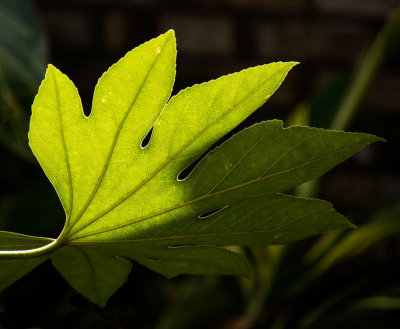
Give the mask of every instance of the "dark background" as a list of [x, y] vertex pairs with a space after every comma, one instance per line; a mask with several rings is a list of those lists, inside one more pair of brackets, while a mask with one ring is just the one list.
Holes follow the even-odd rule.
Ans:
[[[92, 94], [97, 80], [106, 69], [132, 48], [172, 28], [176, 31], [178, 45], [177, 76], [173, 94], [183, 88], [252, 66], [277, 61], [295, 60], [301, 62], [290, 74], [276, 94], [259, 110], [246, 121], [246, 125], [262, 120], [276, 118], [285, 120], [299, 102], [311, 100], [338, 77], [350, 71], [363, 51], [368, 47], [382, 26], [389, 11], [400, 4], [398, 0], [223, 0], [170, 1], [146, 0], [74, 0], [66, 1], [34, 0], [34, 5], [48, 40], [48, 59], [78, 86], [86, 114], [90, 112]], [[97, 327], [100, 323], [109, 328], [133, 328], [132, 323], [140, 323], [149, 318], [150, 327], [162, 310], [174, 301], [169, 300], [175, 283], [164, 283], [164, 279], [136, 265], [128, 284], [110, 300], [110, 306], [103, 312], [79, 297], [47, 263], [24, 278], [6, 292], [11, 301], [0, 305], [0, 328], [22, 328], [33, 326], [50, 328]], [[398, 52], [386, 62], [371, 86], [353, 123], [347, 130], [374, 133], [389, 140], [386, 144], [381, 143], [370, 146], [326, 176], [319, 197], [332, 202], [337, 210], [352, 218], [370, 213], [399, 199], [400, 193], [399, 157], [400, 141], [398, 124], [400, 120], [400, 56]], [[40, 169], [24, 161], [5, 148], [0, 147], [0, 195], [4, 200], [10, 195], [22, 195], [22, 200], [13, 220], [6, 227], [22, 233], [57, 236], [63, 221], [61, 206], [51, 194], [51, 185], [46, 182]], [[389, 246], [374, 250], [360, 264], [372, 263], [390, 270], [392, 261], [400, 256], [400, 242], [392, 241]], [[233, 305], [226, 302], [226, 298], [237, 298], [237, 292], [229, 288], [213, 297], [220, 298], [228, 305], [224, 312], [228, 314], [237, 312], [240, 302]], [[44, 191], [40, 210], [30, 196], [36, 190]], [[221, 323], [213, 315], [205, 327]], [[388, 317], [393, 328], [400, 328], [400, 324]], [[230, 287], [229, 277], [220, 284]], [[45, 228], [39, 221], [51, 221]], [[176, 284], [183, 284], [178, 278]]]
[[[276, 118], [284, 119], [301, 100], [309, 100], [337, 77], [351, 69], [359, 56], [371, 42], [381, 27], [388, 12], [400, 3], [398, 0], [247, 0], [205, 1], [109, 0], [51, 1], [37, 0], [33, 2], [49, 40], [49, 61], [72, 79], [78, 88], [86, 113], [90, 111], [92, 94], [97, 80], [108, 67], [135, 46], [172, 28], [176, 31], [178, 45], [177, 76], [173, 94], [185, 87], [252, 66], [277, 61], [294, 60], [302, 63], [291, 72], [280, 89], [248, 123], [261, 120]], [[387, 145], [375, 145], [364, 151], [347, 164], [323, 192], [323, 197], [333, 202], [338, 209], [348, 211], [357, 210], [394, 199], [400, 195], [399, 161], [395, 155], [400, 146], [396, 126], [400, 116], [400, 57], [397, 53], [384, 67], [372, 85], [352, 126], [347, 130], [375, 133], [389, 140]], [[19, 170], [13, 162], [8, 168], [18, 169], [14, 175], [8, 173], [0, 182], [4, 188], [13, 188], [24, 170]]]

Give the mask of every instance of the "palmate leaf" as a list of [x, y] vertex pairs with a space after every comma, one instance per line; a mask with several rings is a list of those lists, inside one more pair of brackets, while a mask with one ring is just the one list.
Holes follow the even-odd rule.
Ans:
[[[280, 85], [289, 71], [297, 63], [274, 63], [252, 68], [183, 90], [168, 101], [174, 82], [176, 53], [174, 33], [170, 31], [130, 51], [101, 77], [95, 89], [91, 115], [85, 118], [77, 90], [71, 81], [53, 66], [49, 66], [33, 105], [29, 136], [30, 146], [59, 195], [66, 214], [66, 225], [59, 237], [52, 245], [29, 252], [34, 256], [49, 255], [54, 265], [76, 290], [102, 307], [114, 291], [124, 283], [131, 269], [128, 258], [168, 277], [185, 273], [198, 274], [229, 274], [249, 276], [249, 267], [243, 256], [223, 248], [232, 245], [240, 246], [287, 243], [323, 232], [352, 226], [346, 219], [335, 211], [330, 204], [320, 200], [297, 198], [280, 193], [306, 181], [320, 176], [365, 146], [380, 139], [372, 135], [331, 131], [306, 127], [283, 128], [282, 122], [275, 120], [257, 124], [237, 134], [207, 155], [185, 179], [179, 179], [181, 173], [222, 137], [264, 103]], [[143, 140], [152, 131], [150, 141], [146, 146]]]

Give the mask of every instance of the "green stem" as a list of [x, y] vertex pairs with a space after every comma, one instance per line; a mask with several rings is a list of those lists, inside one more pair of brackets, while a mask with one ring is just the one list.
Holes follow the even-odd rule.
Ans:
[[62, 245], [62, 241], [58, 239], [57, 239], [52, 242], [51, 243], [41, 247], [33, 249], [27, 250], [20, 250], [4, 251], [0, 251], [0, 259], [22, 259], [35, 258], [45, 256], [50, 254], [61, 247]]
[[389, 15], [384, 26], [379, 33], [365, 54], [360, 60], [354, 71], [353, 76], [346, 94], [331, 125], [331, 129], [338, 130], [344, 130], [350, 125], [366, 94], [385, 60], [394, 53], [399, 46], [400, 22], [400, 6]]
[[69, 222], [68, 219], [65, 222], [63, 229], [57, 239], [46, 238], [53, 241], [52, 242], [44, 246], [38, 248], [26, 250], [0, 250], [0, 260], [5, 259], [25, 259], [41, 257], [49, 255], [62, 247], [66, 244], [65, 237], [68, 233], [68, 229], [67, 224]]

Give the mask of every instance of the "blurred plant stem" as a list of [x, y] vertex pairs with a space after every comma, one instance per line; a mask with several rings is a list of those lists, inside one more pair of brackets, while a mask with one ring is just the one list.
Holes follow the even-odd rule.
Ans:
[[353, 72], [345, 94], [338, 109], [335, 117], [331, 125], [331, 129], [338, 130], [343, 130], [349, 127], [361, 103], [385, 60], [391, 56], [398, 47], [400, 42], [400, 8], [397, 9], [390, 13], [383, 27], [365, 54], [361, 56]]
[[12, 139], [6, 137], [7, 133], [5, 129], [0, 129], [0, 138], [5, 145], [19, 156], [25, 160], [32, 163], [36, 163], [31, 152], [26, 152], [26, 145], [28, 145], [27, 130], [28, 114], [24, 110], [8, 85], [0, 69], [0, 76], [2, 88], [0, 90], [0, 98], [5, 103], [0, 105], [0, 114], [3, 119], [2, 120], [1, 125], [9, 124], [8, 134], [12, 135]]
[[46, 60], [46, 39], [43, 33], [31, 1], [22, 1], [2, 0], [0, 4], [0, 100], [0, 143], [23, 159], [36, 164], [36, 160], [28, 146], [27, 134], [29, 126], [30, 108], [44, 74]]
[[274, 279], [278, 271], [286, 249], [284, 246], [270, 246], [266, 247], [250, 247], [249, 250], [254, 258], [255, 265], [254, 276], [246, 305], [247, 305], [244, 318], [240, 325], [240, 329], [252, 328], [264, 311], [265, 300], [267, 300], [274, 283]]

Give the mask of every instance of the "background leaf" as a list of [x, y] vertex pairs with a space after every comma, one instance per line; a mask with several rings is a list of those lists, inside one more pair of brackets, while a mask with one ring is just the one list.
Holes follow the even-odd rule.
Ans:
[[[47, 259], [49, 257], [37, 257], [39, 258], [23, 259], [0, 259], [0, 292], [5, 288], [28, 273]], [[0, 251], [15, 250], [22, 250], [38, 248], [50, 243], [53, 239], [40, 238], [19, 234], [8, 232], [4, 232], [0, 231]]]
[[107, 301], [112, 294], [125, 283], [131, 270], [132, 266], [130, 262], [120, 257], [106, 255], [100, 251], [86, 248], [71, 247], [67, 246], [54, 253], [51, 257], [52, 262], [55, 267], [68, 282], [80, 293], [96, 304], [102, 307], [106, 306]]
[[7, 147], [26, 160], [33, 161], [32, 155], [27, 146], [27, 138], [26, 133], [28, 126], [30, 106], [44, 73], [46, 58], [45, 54], [46, 42], [30, 1], [21, 1], [5, 0], [0, 3], [0, 49], [0, 141]]

